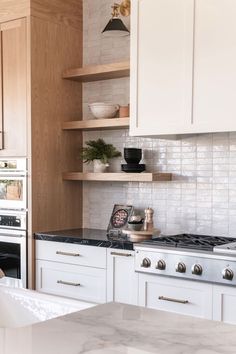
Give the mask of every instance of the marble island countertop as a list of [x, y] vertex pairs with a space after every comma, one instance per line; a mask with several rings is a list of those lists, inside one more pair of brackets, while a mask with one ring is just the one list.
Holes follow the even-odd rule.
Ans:
[[227, 325], [219, 322], [215, 322], [138, 307], [134, 306], [110, 303], [68, 315], [24, 328], [0, 330], [0, 354], [149, 354], [153, 353], [160, 354], [236, 354], [236, 326]]
[[77, 244], [95, 246], [100, 247], [122, 249], [129, 250], [133, 250], [133, 243], [126, 238], [110, 238], [107, 234], [106, 230], [94, 229], [88, 229], [78, 229], [62, 230], [46, 232], [39, 232], [35, 234], [35, 239], [40, 240], [56, 242], [73, 243]]

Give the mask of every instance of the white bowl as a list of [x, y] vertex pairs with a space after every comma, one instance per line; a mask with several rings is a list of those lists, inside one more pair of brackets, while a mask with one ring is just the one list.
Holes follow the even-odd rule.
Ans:
[[115, 117], [116, 114], [119, 109], [119, 105], [117, 104], [98, 103], [93, 103], [88, 105], [94, 117], [98, 119], [111, 118]]

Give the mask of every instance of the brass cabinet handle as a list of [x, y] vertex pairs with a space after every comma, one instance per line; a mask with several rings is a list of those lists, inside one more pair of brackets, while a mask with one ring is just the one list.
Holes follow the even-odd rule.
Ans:
[[114, 256], [118, 256], [129, 257], [133, 255], [129, 253], [114, 252], [109, 253]]
[[69, 256], [76, 257], [80, 256], [80, 254], [78, 253], [73, 253], [60, 251], [56, 251], [56, 254], [59, 255]]
[[80, 283], [69, 282], [60, 280], [58, 280], [57, 283], [58, 284], [66, 285], [71, 286], [77, 287], [81, 285]]
[[160, 300], [172, 302], [183, 304], [187, 304], [190, 302], [187, 300], [181, 300], [173, 298], [166, 297], [162, 296], [159, 296], [158, 299]]

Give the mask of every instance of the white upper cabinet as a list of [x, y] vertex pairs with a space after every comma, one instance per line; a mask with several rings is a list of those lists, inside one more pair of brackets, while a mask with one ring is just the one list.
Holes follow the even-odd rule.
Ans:
[[236, 130], [236, 20], [236, 0], [196, 0], [195, 11], [195, 35], [194, 58], [194, 76], [193, 119], [193, 124], [195, 132], [207, 132], [230, 131]]
[[230, 131], [236, 130], [236, 20], [236, 0], [134, 0], [132, 4], [131, 59], [131, 135], [159, 135]]
[[191, 125], [192, 103], [192, 81], [193, 47], [194, 5], [194, 0], [134, 0], [132, 3], [131, 34], [131, 123], [131, 135], [154, 135], [184, 133], [189, 130]]

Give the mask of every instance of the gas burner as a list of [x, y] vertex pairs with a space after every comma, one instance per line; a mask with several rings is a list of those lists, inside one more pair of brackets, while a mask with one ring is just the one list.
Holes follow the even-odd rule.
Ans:
[[200, 250], [207, 251], [213, 251], [214, 247], [224, 245], [228, 243], [236, 242], [236, 238], [222, 237], [208, 236], [204, 235], [186, 234], [178, 234], [180, 235], [168, 236], [163, 236], [150, 240], [142, 242], [149, 245], [166, 247], [181, 248]]

